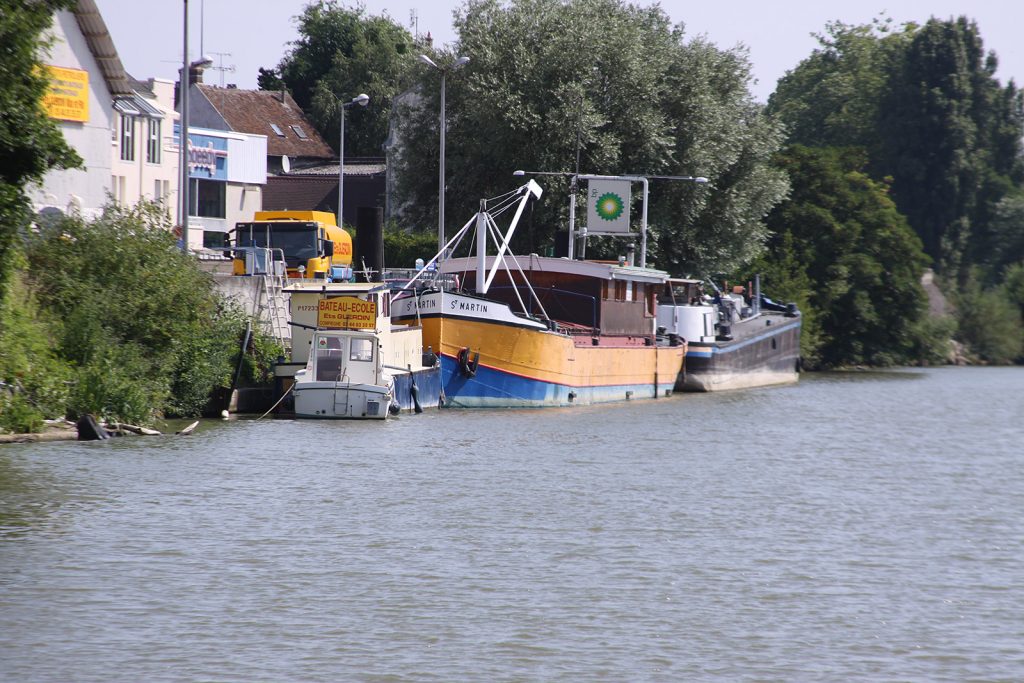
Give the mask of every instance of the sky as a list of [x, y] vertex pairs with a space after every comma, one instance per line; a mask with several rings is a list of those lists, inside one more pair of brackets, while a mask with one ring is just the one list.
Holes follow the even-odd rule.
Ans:
[[[741, 45], [747, 48], [755, 81], [749, 88], [757, 100], [765, 102], [779, 79], [819, 45], [812, 34], [823, 33], [828, 22], [837, 20], [850, 24], [864, 24], [883, 14], [898, 23], [910, 21], [922, 23], [932, 16], [942, 19], [965, 15], [977, 21], [986, 50], [995, 51], [1000, 63], [996, 76], [1005, 85], [1012, 77], [1018, 86], [1024, 86], [1024, 3], [1019, 0], [858, 0], [810, 0], [796, 1], [734, 0], [730, 2], [688, 2], [665, 0], [660, 7], [677, 23], [685, 23], [687, 37], [703, 36], [723, 50]], [[190, 59], [205, 54], [213, 59], [215, 69], [206, 72], [205, 81], [212, 85], [233, 84], [245, 89], [255, 89], [259, 67], [274, 68], [297, 37], [295, 17], [299, 15], [308, 0], [189, 0], [190, 27], [189, 31]], [[126, 70], [140, 81], [152, 77], [174, 80], [182, 58], [183, 2], [175, 0], [96, 0]], [[451, 15], [463, 0], [366, 0], [361, 3], [368, 15], [387, 15], [414, 33], [432, 35], [436, 46], [452, 44], [456, 38]], [[341, 5], [354, 8], [355, 3], [342, 0]], [[648, 6], [655, 3], [639, 0], [637, 4]]]

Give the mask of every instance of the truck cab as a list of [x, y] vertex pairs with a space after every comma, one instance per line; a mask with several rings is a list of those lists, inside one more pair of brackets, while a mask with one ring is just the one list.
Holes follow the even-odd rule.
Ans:
[[319, 211], [256, 211], [253, 221], [235, 224], [234, 235], [233, 274], [246, 275], [271, 272], [283, 267], [289, 278], [335, 280], [351, 273], [352, 241], [348, 233], [338, 227], [333, 214]]

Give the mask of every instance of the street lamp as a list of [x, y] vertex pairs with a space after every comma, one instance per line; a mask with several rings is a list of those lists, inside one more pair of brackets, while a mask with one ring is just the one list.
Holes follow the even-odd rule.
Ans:
[[462, 67], [470, 61], [467, 56], [459, 56], [453, 63], [446, 67], [441, 67], [426, 55], [421, 54], [417, 59], [440, 72], [440, 112], [439, 119], [440, 123], [439, 180], [439, 201], [438, 236], [439, 252], [444, 249], [445, 241], [445, 149], [446, 115], [445, 107], [446, 93], [446, 75]]
[[340, 116], [339, 162], [339, 181], [337, 223], [339, 229], [343, 224], [343, 194], [344, 160], [345, 120], [345, 109], [349, 108], [355, 105], [366, 107], [371, 99], [363, 92], [348, 102], [339, 102]]
[[211, 66], [214, 62], [208, 57], [204, 57], [190, 63], [188, 61], [189, 46], [188, 33], [188, 0], [183, 0], [183, 60], [179, 75], [179, 88], [180, 92], [179, 103], [180, 112], [179, 121], [179, 218], [182, 242], [182, 251], [187, 253], [189, 240], [189, 183], [190, 177], [188, 165], [189, 118], [188, 95], [192, 69], [202, 70]]

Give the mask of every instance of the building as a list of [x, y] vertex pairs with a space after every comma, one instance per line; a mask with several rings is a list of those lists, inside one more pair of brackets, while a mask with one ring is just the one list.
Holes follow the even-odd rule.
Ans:
[[49, 171], [38, 186], [28, 188], [28, 195], [36, 211], [78, 212], [86, 216], [98, 216], [112, 191], [111, 141], [116, 141], [118, 116], [115, 104], [133, 101], [137, 98], [94, 0], [79, 0], [74, 10], [61, 10], [56, 13], [50, 33], [52, 44], [45, 61], [52, 82], [51, 91], [44, 101], [44, 108], [55, 121], [68, 143], [84, 161], [81, 169]]
[[266, 137], [262, 136], [199, 128], [190, 124], [188, 158], [190, 183], [189, 196], [189, 248], [217, 248], [223, 246], [236, 223], [252, 220], [256, 211], [262, 210], [262, 189], [267, 180], [266, 167]]
[[168, 209], [171, 219], [177, 225], [178, 157], [177, 141], [174, 131], [178, 115], [173, 109], [174, 82], [155, 79], [142, 83], [130, 79], [133, 92], [132, 98], [121, 98], [114, 101], [115, 118], [112, 125], [111, 194], [114, 201], [126, 206], [133, 205], [143, 200], [159, 202]]
[[[266, 135], [268, 180], [263, 200], [264, 210], [318, 210], [338, 214], [338, 188], [339, 172], [338, 157], [310, 123], [291, 95], [284, 91], [249, 91], [231, 87], [223, 88], [197, 83], [190, 92], [190, 121], [195, 126], [253, 134]], [[383, 206], [385, 201], [385, 168], [382, 158], [353, 158], [345, 160], [345, 198], [344, 223], [354, 226], [358, 208]]]
[[[69, 144], [83, 158], [83, 169], [52, 171], [28, 194], [36, 211], [78, 212], [87, 217], [96, 217], [110, 200], [129, 206], [146, 199], [163, 203], [174, 225], [179, 225], [179, 117], [175, 109], [175, 84], [168, 80], [135, 81], [126, 73], [94, 0], [79, 0], [73, 10], [56, 12], [51, 32], [52, 46], [46, 62], [53, 84], [44, 105]], [[267, 136], [221, 129], [209, 130], [190, 124], [188, 157], [190, 185], [189, 248], [220, 247], [235, 223], [252, 220], [254, 213], [262, 209], [262, 187], [266, 182]]]
[[261, 91], [241, 90], [230, 86], [225, 88], [198, 83], [191, 88], [189, 95], [189, 107], [190, 125], [211, 129], [266, 136], [267, 140], [267, 169], [269, 173], [279, 173], [308, 166], [321, 164], [335, 158], [334, 152], [316, 131], [292, 97], [285, 91]]

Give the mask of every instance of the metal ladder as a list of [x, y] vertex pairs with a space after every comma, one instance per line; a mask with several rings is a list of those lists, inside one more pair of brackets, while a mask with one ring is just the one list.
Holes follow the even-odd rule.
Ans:
[[[279, 261], [272, 260], [272, 255], [268, 252], [266, 262], [268, 266], [260, 276], [261, 280], [260, 289], [256, 297], [257, 310], [254, 316], [265, 332], [269, 333], [286, 351], [290, 345], [291, 337], [286, 302], [283, 292], [286, 277], [284, 269], [283, 253]], [[267, 252], [280, 251], [267, 249]]]

